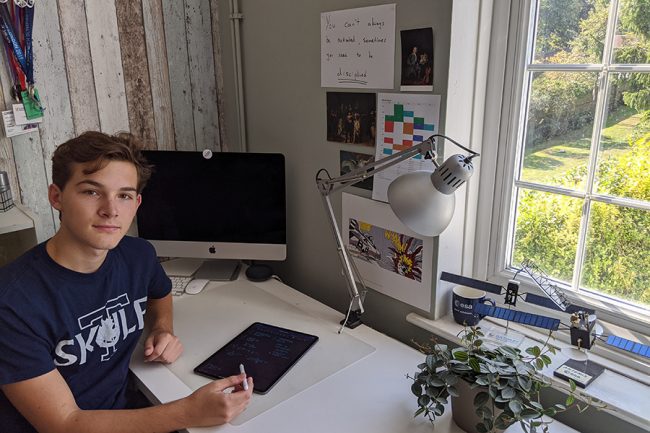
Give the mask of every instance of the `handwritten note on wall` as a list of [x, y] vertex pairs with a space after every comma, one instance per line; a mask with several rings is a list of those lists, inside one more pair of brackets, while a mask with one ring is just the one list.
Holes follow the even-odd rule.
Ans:
[[392, 89], [394, 84], [395, 20], [395, 4], [384, 5], [321, 13], [321, 87], [369, 88]]

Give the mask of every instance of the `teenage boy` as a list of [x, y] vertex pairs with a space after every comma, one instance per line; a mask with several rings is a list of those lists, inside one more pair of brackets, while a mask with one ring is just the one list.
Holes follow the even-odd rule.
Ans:
[[[140, 144], [129, 134], [110, 136], [96, 132], [88, 132], [61, 145], [54, 151], [52, 170], [53, 182], [48, 191], [50, 204], [59, 212], [60, 228], [54, 236], [0, 270], [0, 430], [8, 432], [72, 433], [117, 432], [167, 432], [188, 427], [216, 425], [228, 422], [244, 410], [250, 401], [253, 384], [249, 377], [248, 392], [241, 387], [243, 374], [212, 382], [184, 398], [167, 404], [139, 409], [129, 409], [126, 393], [129, 361], [145, 325], [148, 331], [144, 346], [144, 360], [167, 363], [175, 361], [183, 350], [178, 338], [173, 334], [171, 284], [157, 261], [154, 249], [144, 240], [125, 236], [142, 199], [140, 194], [150, 174], [150, 168], [140, 153]], [[223, 392], [234, 387], [233, 393]]]

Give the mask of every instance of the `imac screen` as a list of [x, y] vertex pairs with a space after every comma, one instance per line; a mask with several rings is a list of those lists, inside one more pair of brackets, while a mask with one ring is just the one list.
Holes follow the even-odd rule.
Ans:
[[284, 155], [271, 153], [251, 153], [213, 152], [210, 158], [205, 158], [201, 152], [165, 151], [143, 151], [144, 156], [153, 167], [153, 173], [142, 193], [142, 203], [137, 214], [138, 235], [152, 242], [159, 256], [239, 259], [282, 260], [286, 257], [286, 211]]

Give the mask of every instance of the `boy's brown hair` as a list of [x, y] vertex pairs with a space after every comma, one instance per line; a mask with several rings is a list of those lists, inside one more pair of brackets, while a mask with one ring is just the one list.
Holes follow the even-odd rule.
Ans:
[[52, 157], [52, 175], [53, 183], [63, 190], [66, 184], [72, 175], [72, 163], [96, 162], [84, 170], [84, 174], [92, 174], [102, 169], [111, 161], [124, 161], [132, 163], [136, 167], [138, 182], [136, 191], [140, 194], [151, 174], [151, 167], [141, 153], [144, 146], [140, 140], [128, 133], [118, 133], [112, 136], [97, 131], [88, 131], [75, 138], [71, 139], [57, 147]]

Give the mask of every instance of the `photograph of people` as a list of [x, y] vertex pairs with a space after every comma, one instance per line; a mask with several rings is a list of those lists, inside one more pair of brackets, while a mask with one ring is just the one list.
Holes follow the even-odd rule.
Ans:
[[422, 29], [417, 29], [401, 31], [402, 63], [401, 90], [433, 90], [433, 28], [424, 28]]

